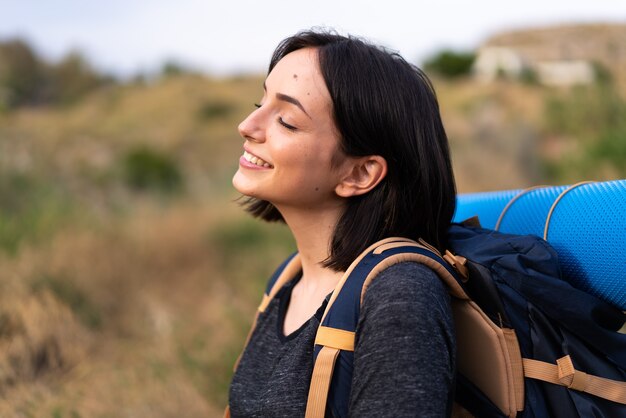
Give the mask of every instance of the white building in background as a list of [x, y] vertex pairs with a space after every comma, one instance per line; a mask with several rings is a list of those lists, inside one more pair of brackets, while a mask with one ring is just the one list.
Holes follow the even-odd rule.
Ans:
[[592, 84], [596, 79], [594, 67], [589, 61], [579, 60], [532, 61], [511, 47], [493, 46], [487, 46], [480, 49], [473, 65], [474, 76], [482, 82], [491, 82], [502, 76], [509, 78], [520, 78], [526, 70], [534, 73], [538, 82], [545, 85], [554, 86], [570, 86], [580, 84]]
[[480, 80], [486, 82], [492, 82], [500, 76], [505, 76], [511, 78], [518, 78], [527, 66], [521, 55], [511, 48], [505, 47], [491, 47], [487, 46], [480, 49], [473, 65], [473, 74]]
[[538, 79], [542, 84], [553, 86], [568, 86], [582, 84], [590, 84], [594, 82], [596, 77], [594, 67], [587, 61], [577, 60], [575, 61], [564, 61], [538, 62], [536, 65], [536, 71]]

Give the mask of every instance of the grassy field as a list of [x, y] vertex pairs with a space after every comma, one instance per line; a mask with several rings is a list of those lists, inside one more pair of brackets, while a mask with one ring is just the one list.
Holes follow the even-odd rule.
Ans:
[[[261, 76], [217, 80], [195, 75], [184, 75], [135, 84], [109, 86], [70, 106], [26, 108], [0, 114], [0, 417], [219, 417], [226, 400], [232, 365], [238, 355], [268, 274], [294, 247], [286, 227], [258, 223], [243, 215], [229, 181], [236, 168], [242, 142], [235, 128], [261, 95]], [[452, 148], [459, 192], [489, 190], [626, 177], [626, 107], [622, 94], [604, 85], [560, 91], [507, 81], [482, 86], [470, 80], [449, 81], [435, 80]]]

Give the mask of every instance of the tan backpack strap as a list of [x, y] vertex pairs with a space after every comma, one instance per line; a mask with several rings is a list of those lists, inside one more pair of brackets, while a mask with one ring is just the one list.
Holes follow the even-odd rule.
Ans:
[[[326, 410], [326, 402], [336, 360], [341, 350], [354, 351], [354, 333], [343, 330], [320, 326], [317, 331], [315, 344], [323, 346], [315, 361], [307, 403], [306, 418], [323, 418]], [[320, 323], [322, 323], [345, 283], [354, 269], [366, 255], [378, 247], [384, 246], [390, 243], [402, 242], [404, 246], [408, 242], [415, 242], [405, 238], [391, 237], [374, 243], [362, 252], [352, 263], [339, 281], [327, 305]]]
[[260, 313], [264, 312], [267, 307], [278, 291], [300, 271], [301, 267], [300, 257], [297, 253], [287, 264], [270, 290], [269, 294], [264, 294], [256, 313], [251, 327], [245, 341], [242, 351], [239, 355], [233, 367], [233, 371], [236, 371], [240, 361], [243, 352], [248, 344], [256, 326]]
[[347, 351], [354, 351], [355, 332], [353, 332], [340, 329], [323, 326], [320, 325], [316, 335], [315, 344]]
[[[297, 253], [287, 264], [270, 290], [269, 294], [264, 294], [261, 302], [255, 314], [252, 325], [247, 336], [241, 352], [237, 358], [233, 367], [233, 371], [237, 370], [239, 364], [244, 351], [247, 346], [254, 331], [255, 330], [260, 313], [264, 312], [267, 307], [276, 294], [283, 286], [286, 283], [294, 277], [301, 268], [300, 256]], [[230, 418], [230, 411], [228, 406], [226, 406], [224, 414], [224, 418]]]
[[400, 241], [407, 242], [414, 242], [405, 238], [391, 237], [379, 241], [373, 244], [366, 249], [354, 260], [338, 282], [327, 305], [321, 320], [320, 319], [320, 323], [324, 323], [323, 322], [332, 305], [338, 296], [343, 286], [350, 275], [363, 258], [373, 250], [378, 247], [386, 244], [392, 242]]
[[569, 355], [567, 355], [557, 360], [557, 365], [537, 360], [523, 358], [524, 376], [563, 386], [576, 390], [594, 395], [598, 397], [622, 404], [626, 404], [626, 382], [617, 381], [597, 376], [591, 375], [575, 369]]
[[[340, 350], [354, 351], [354, 343], [355, 333], [344, 330], [321, 326], [317, 330], [315, 344], [323, 346], [317, 357], [314, 366], [307, 403], [306, 418], [324, 418], [328, 393], [336, 360]], [[361, 296], [361, 303], [368, 284], [378, 273], [391, 265], [404, 261], [416, 261], [427, 265], [435, 270], [451, 289], [451, 293], [456, 297], [464, 299], [468, 298], [462, 288], [442, 264], [426, 256], [409, 253], [401, 253], [387, 258], [373, 269], [365, 280]], [[439, 255], [436, 249], [428, 245], [421, 244], [406, 238], [392, 237], [377, 242], [370, 246], [355, 259], [338, 283], [328, 303], [320, 323], [322, 323], [346, 281], [354, 269], [366, 255], [372, 252], [379, 254], [389, 249], [404, 246], [413, 246], [427, 249]]]
[[473, 216], [464, 220], [460, 222], [460, 224], [466, 227], [473, 227], [482, 228], [482, 226], [480, 223], [479, 217], [476, 215]]
[[466, 265], [467, 263], [467, 259], [461, 256], [455, 255], [447, 249], [445, 253], [442, 258], [455, 269], [461, 276], [461, 280], [465, 283], [469, 278], [469, 271]]
[[311, 380], [306, 411], [305, 418], [323, 418], [325, 414], [327, 398], [329, 389], [336, 360], [340, 350], [332, 347], [324, 346], [320, 351], [316, 359]]
[[[256, 326], [261, 311], [257, 310], [255, 314], [253, 322], [247, 336], [244, 344], [242, 350], [238, 356], [233, 367], [233, 372], [237, 370], [240, 361], [244, 351], [248, 344]], [[265, 300], [265, 296], [264, 294], [264, 298]]]
[[[397, 263], [411, 261], [423, 264], [434, 270], [439, 277], [446, 285], [450, 294], [458, 299], [469, 300], [468, 295], [457, 281], [440, 262], [438, 262], [427, 256], [414, 253], [401, 253], [390, 256], [375, 266], [368, 275], [363, 285], [361, 296], [361, 302], [362, 304], [367, 289], [371, 282], [380, 272]], [[407, 246], [424, 247], [416, 243], [412, 244], [405, 242], [395, 244], [395, 247], [402, 246]], [[384, 249], [394, 248], [391, 245]]]
[[261, 303], [258, 309], [259, 312], [264, 312], [270, 302], [275, 296], [282, 287], [288, 282], [293, 279], [296, 274], [301, 270], [301, 263], [299, 254], [296, 254], [287, 264], [270, 290], [269, 294], [265, 294]]
[[516, 411], [522, 411], [524, 408], [524, 401], [525, 395], [522, 358], [518, 340], [514, 330], [506, 328], [502, 328], [501, 330], [505, 341], [504, 346], [508, 353], [508, 357], [510, 364], [511, 377], [509, 386], [510, 388], [509, 396], [513, 403]]

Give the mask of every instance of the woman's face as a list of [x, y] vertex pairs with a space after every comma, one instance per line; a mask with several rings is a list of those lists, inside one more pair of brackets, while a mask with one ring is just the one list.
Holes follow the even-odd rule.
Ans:
[[333, 122], [331, 98], [319, 68], [317, 50], [308, 48], [292, 52], [280, 60], [268, 76], [264, 84], [264, 93], [259, 106], [239, 125], [239, 132], [245, 140], [243, 146], [244, 150], [239, 162], [239, 168], [233, 178], [233, 185], [242, 194], [271, 202], [278, 208], [298, 208], [315, 209], [342, 205], [343, 201], [334, 191], [346, 169], [346, 158], [339, 150], [339, 135]]

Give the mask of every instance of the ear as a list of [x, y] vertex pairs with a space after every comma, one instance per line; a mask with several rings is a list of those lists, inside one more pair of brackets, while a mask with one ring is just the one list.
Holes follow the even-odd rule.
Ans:
[[376, 155], [370, 156], [351, 158], [347, 170], [347, 174], [342, 178], [340, 183], [335, 187], [335, 192], [338, 196], [347, 197], [362, 195], [369, 192], [383, 180], [387, 173], [387, 162], [383, 157]]

